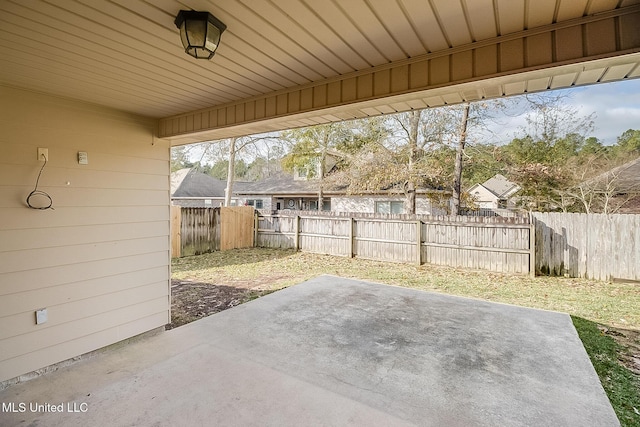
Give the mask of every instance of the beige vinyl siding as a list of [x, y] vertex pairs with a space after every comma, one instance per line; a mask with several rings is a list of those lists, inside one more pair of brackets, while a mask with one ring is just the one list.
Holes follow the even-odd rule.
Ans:
[[[0, 257], [0, 382], [114, 343], [168, 323], [170, 302], [169, 261], [169, 143], [154, 137], [157, 121], [126, 113], [46, 95], [0, 86]], [[33, 188], [42, 163], [37, 158], [37, 147], [49, 148], [49, 160], [40, 179], [39, 189], [52, 195], [54, 210], [33, 210], [25, 207], [25, 198]], [[35, 325], [35, 310], [45, 307], [48, 312], [48, 322]], [[81, 166], [76, 159], [78, 151], [87, 152], [89, 163]]]

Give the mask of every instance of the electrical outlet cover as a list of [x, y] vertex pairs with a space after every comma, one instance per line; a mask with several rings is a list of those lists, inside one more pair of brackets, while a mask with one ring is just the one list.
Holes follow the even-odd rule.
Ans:
[[39, 324], [46, 323], [48, 319], [47, 318], [47, 309], [45, 308], [37, 310], [36, 311], [36, 324]]
[[49, 160], [48, 149], [46, 148], [38, 148], [37, 152], [38, 160], [41, 161], [47, 161]]

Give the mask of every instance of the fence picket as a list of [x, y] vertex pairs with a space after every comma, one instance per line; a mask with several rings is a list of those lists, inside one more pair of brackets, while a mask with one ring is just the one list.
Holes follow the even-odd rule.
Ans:
[[254, 219], [253, 208], [249, 207], [209, 208], [172, 207], [172, 223], [171, 227], [172, 257], [195, 255], [239, 247], [250, 247], [254, 245], [253, 239], [254, 235]]
[[603, 214], [541, 213], [533, 213], [536, 231], [536, 270], [544, 274], [563, 275], [601, 280], [618, 279], [640, 281], [640, 215], [622, 214], [607, 215]]
[[[256, 222], [258, 230], [253, 230], [254, 218], [249, 216], [245, 225], [232, 225], [250, 242], [255, 235], [255, 246], [274, 248], [296, 248], [302, 251], [407, 263], [424, 263], [511, 273], [539, 273], [604, 280], [619, 279], [640, 281], [640, 215], [622, 215], [543, 213], [532, 213], [531, 218], [469, 217], [364, 214], [350, 215], [293, 211], [289, 213], [259, 216]], [[220, 250], [220, 208], [181, 208], [180, 215], [172, 210], [172, 254], [176, 256], [175, 242], [179, 240], [182, 256]]]
[[[415, 263], [420, 262], [457, 267], [519, 273], [530, 273], [531, 250], [529, 242], [530, 227], [528, 218], [470, 217], [438, 217], [413, 215], [392, 215], [368, 214], [348, 217], [343, 215], [311, 213], [300, 211], [261, 217], [258, 233], [258, 246], [283, 248], [288, 247], [303, 251], [394, 262]], [[293, 218], [300, 218], [300, 228], [297, 234], [286, 226]], [[295, 238], [287, 240], [286, 236], [298, 238], [299, 245], [295, 246]]]

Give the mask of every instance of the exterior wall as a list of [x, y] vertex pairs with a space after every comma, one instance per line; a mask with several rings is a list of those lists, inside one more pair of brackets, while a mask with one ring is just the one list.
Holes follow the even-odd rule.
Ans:
[[492, 193], [481, 185], [476, 185], [469, 190], [470, 197], [473, 197], [476, 204], [478, 208], [497, 209], [498, 207], [498, 198]]
[[[0, 86], [0, 259], [0, 381], [4, 381], [165, 325], [170, 319], [169, 172], [169, 143], [153, 138], [156, 121], [65, 99]], [[54, 210], [34, 210], [26, 207], [25, 198], [32, 190], [43, 162], [37, 161], [37, 147], [48, 147], [49, 160], [42, 174], [38, 188], [51, 194]], [[48, 322], [36, 326], [35, 310], [47, 308]], [[88, 165], [80, 165], [77, 160], [77, 151], [88, 152]]]
[[262, 194], [263, 195], [246, 195], [238, 196], [234, 199], [237, 199], [237, 206], [243, 206], [249, 200], [255, 200], [257, 199], [262, 200], [263, 204], [262, 210], [271, 210], [275, 209], [275, 205], [273, 202], [273, 198], [270, 196]]
[[[331, 196], [331, 210], [335, 212], [350, 212], [375, 213], [375, 202], [380, 201], [404, 201], [404, 197], [400, 196], [396, 197], [382, 196]], [[442, 215], [446, 213], [443, 210], [433, 207], [429, 199], [425, 197], [418, 196], [416, 200], [416, 214]]]

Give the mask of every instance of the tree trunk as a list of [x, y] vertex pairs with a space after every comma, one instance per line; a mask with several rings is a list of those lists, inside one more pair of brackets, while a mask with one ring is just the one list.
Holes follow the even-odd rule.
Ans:
[[318, 200], [318, 211], [322, 211], [323, 201], [324, 196], [323, 193], [324, 178], [326, 171], [326, 149], [324, 146], [323, 148], [320, 159], [319, 169], [318, 174], [319, 172], [319, 177]]
[[463, 110], [463, 116], [461, 122], [459, 141], [456, 152], [454, 171], [452, 207], [451, 215], [460, 215], [461, 188], [463, 161], [463, 153], [466, 141], [467, 127], [470, 105], [469, 103], [466, 103]]
[[233, 187], [235, 172], [236, 138], [235, 136], [229, 140], [229, 160], [228, 169], [227, 184], [225, 190], [225, 199], [224, 206], [227, 207], [231, 206], [231, 202]]
[[407, 213], [414, 214], [416, 213], [416, 185], [414, 173], [414, 163], [416, 162], [418, 155], [418, 133], [421, 116], [421, 111], [415, 110], [410, 113], [409, 144], [409, 179], [405, 187], [406, 203]]

